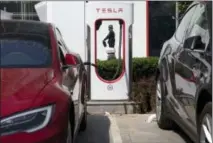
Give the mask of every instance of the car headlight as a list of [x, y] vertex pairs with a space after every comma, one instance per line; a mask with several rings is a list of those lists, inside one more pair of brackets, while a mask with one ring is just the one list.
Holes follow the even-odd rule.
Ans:
[[48, 105], [50, 106], [47, 106], [31, 110], [23, 112], [7, 117], [0, 120], [0, 135], [6, 135], [15, 133], [20, 132], [25, 132], [29, 133], [37, 131], [45, 127], [49, 122], [52, 116], [53, 108], [55, 107], [52, 105]]

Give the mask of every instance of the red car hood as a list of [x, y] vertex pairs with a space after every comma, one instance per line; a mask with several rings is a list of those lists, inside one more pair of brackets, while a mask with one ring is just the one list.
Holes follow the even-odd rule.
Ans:
[[9, 110], [5, 108], [11, 108], [9, 109], [12, 113], [13, 112], [23, 109], [18, 109], [21, 108], [29, 108], [30, 106], [33, 102], [39, 95], [39, 94], [42, 90], [48, 83], [51, 79], [50, 74], [51, 76], [52, 69], [48, 68], [37, 69], [33, 68], [23, 68], [17, 69], [1, 69], [1, 79], [0, 77], [1, 85], [0, 95], [1, 111], [3, 114], [5, 110]]

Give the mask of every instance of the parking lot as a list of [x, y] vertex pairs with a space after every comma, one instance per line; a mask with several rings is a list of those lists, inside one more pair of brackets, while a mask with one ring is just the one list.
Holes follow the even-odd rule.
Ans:
[[79, 134], [78, 138], [77, 139], [77, 143], [172, 143], [191, 143], [190, 139], [179, 129], [178, 128], [174, 130], [168, 131], [163, 130], [159, 129], [155, 121], [148, 123], [147, 120], [149, 116], [150, 115], [139, 115], [135, 114], [125, 115], [112, 115], [106, 114], [108, 115], [93, 114], [95, 115], [89, 115], [88, 118], [88, 126], [86, 131]]

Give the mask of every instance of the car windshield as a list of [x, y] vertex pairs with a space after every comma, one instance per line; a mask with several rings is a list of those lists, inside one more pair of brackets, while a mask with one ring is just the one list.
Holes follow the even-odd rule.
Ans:
[[17, 36], [12, 35], [14, 36], [1, 36], [0, 39], [0, 67], [3, 68], [29, 68], [33, 67], [40, 68], [49, 67], [51, 64], [52, 59], [49, 39], [44, 38], [46, 37], [32, 35], [20, 36], [21, 35]]

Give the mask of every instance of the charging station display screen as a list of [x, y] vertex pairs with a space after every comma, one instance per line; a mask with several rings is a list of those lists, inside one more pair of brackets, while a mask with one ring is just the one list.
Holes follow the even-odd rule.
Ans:
[[123, 20], [121, 19], [100, 19], [95, 22], [95, 60], [97, 67], [96, 73], [99, 78], [106, 81], [115, 81], [122, 77], [123, 74], [125, 69], [124, 67], [125, 63], [125, 24]]

